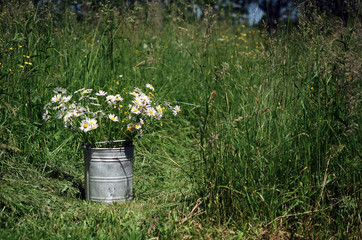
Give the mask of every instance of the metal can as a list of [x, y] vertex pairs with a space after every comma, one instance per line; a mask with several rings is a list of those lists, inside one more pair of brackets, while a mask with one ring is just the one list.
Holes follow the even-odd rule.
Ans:
[[131, 143], [123, 147], [115, 148], [93, 148], [89, 146], [85, 146], [84, 150], [85, 168], [85, 186], [86, 200], [108, 203], [123, 201], [128, 201], [133, 199], [133, 167], [134, 145]]

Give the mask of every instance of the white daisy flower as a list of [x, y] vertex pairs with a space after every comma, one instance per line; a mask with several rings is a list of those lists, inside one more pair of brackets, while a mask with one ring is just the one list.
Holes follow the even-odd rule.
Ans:
[[133, 129], [133, 124], [128, 124], [127, 127], [127, 131], [132, 131]]
[[134, 123], [134, 128], [137, 130], [141, 129], [141, 127], [142, 127], [140, 123], [136, 123], [135, 125]]
[[114, 115], [116, 114], [110, 114], [108, 115], [109, 119], [110, 119], [115, 122], [118, 122], [119, 120], [117, 116]]
[[81, 123], [80, 130], [81, 130], [85, 132], [87, 132], [95, 129], [98, 128], [97, 120], [95, 119], [91, 119], [88, 118], [84, 119]]
[[157, 111], [162, 114], [163, 110], [161, 106], [159, 104], [156, 108]]
[[54, 96], [51, 100], [52, 103], [58, 102], [62, 100], [62, 98], [61, 94], [58, 94]]
[[98, 92], [94, 94], [97, 96], [106, 96], [107, 94], [107, 92], [101, 90]]
[[63, 118], [63, 117], [65, 114], [66, 113], [62, 110], [61, 110], [57, 112], [57, 118], [59, 119]]
[[106, 98], [106, 102], [111, 106], [115, 106], [116, 105], [116, 101], [114, 100], [116, 97], [112, 95], [108, 95]]
[[43, 115], [42, 118], [45, 122], [49, 120], [50, 118], [48, 110], [46, 110]]
[[165, 102], [165, 104], [168, 110], [173, 110], [173, 107], [172, 106], [169, 102]]
[[150, 84], [146, 84], [146, 88], [150, 89], [150, 90], [154, 91], [154, 87]]
[[94, 113], [95, 116], [100, 115], [105, 116], [103, 115], [107, 115], [101, 110], [97, 111]]
[[88, 94], [92, 92], [92, 89], [86, 89], [82, 91], [82, 94]]
[[74, 109], [73, 109], [66, 114], [69, 114], [70, 117], [76, 117], [76, 113]]
[[134, 114], [140, 114], [141, 113], [139, 109], [140, 108], [134, 107], [136, 106], [131, 106], [131, 112]]
[[80, 130], [86, 132], [90, 131], [91, 130], [91, 126], [87, 120], [88, 119], [86, 119], [82, 121], [80, 125]]
[[88, 119], [89, 124], [92, 125], [97, 125], [97, 120], [93, 118], [92, 119]]
[[138, 93], [142, 93], [142, 90], [140, 88], [136, 87], [134, 88], [134, 92]]
[[53, 91], [54, 93], [59, 94], [66, 94], [67, 90], [63, 88], [59, 87], [56, 87]]
[[62, 101], [65, 102], [69, 102], [71, 100], [72, 96], [73, 95], [68, 95], [70, 96], [63, 96]]
[[138, 93], [134, 91], [135, 92], [131, 92], [128, 94], [135, 96], [136, 98], [139, 94]]
[[173, 112], [174, 116], [178, 115], [179, 111], [180, 113], [180, 108], [177, 104], [173, 109]]
[[96, 123], [92, 125], [91, 126], [91, 130], [94, 130], [100, 126]]
[[76, 94], [85, 90], [85, 88], [82, 88], [78, 90], [73, 93]]
[[54, 107], [53, 106], [53, 110], [57, 110], [63, 107], [63, 106], [64, 105], [60, 104], [58, 105]]
[[64, 119], [63, 117], [64, 122], [68, 122], [73, 115], [71, 115], [71, 112], [67, 112], [64, 117]]
[[79, 101], [81, 101], [85, 99], [88, 99], [89, 97], [89, 95], [82, 95], [79, 99]]
[[109, 95], [106, 97], [106, 101], [111, 101], [115, 98], [114, 97], [113, 95]]
[[151, 104], [151, 100], [146, 94], [142, 94], [141, 97], [140, 97], [144, 104], [145, 105], [150, 105]]
[[150, 116], [154, 116], [156, 112], [154, 108], [151, 107], [147, 109], [147, 115]]
[[113, 100], [116, 101], [123, 101], [123, 98], [118, 94], [116, 95], [115, 95]]
[[139, 106], [143, 105], [143, 103], [142, 99], [138, 96], [137, 97], [136, 96], [132, 102], [137, 106]]
[[155, 119], [160, 120], [161, 120], [162, 116], [162, 113], [156, 112], [155, 111], [154, 117]]
[[97, 106], [102, 106], [100, 104], [96, 103], [90, 103], [90, 105]]
[[75, 117], [78, 117], [85, 114], [87, 111], [87, 109], [81, 106], [79, 106], [74, 110], [76, 110]]
[[51, 103], [48, 103], [44, 105], [43, 109], [46, 110], [50, 107]]

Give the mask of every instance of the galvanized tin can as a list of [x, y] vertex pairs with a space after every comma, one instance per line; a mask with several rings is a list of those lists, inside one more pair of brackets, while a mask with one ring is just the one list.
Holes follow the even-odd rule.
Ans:
[[133, 166], [134, 146], [131, 141], [131, 144], [127, 144], [126, 146], [117, 148], [93, 148], [89, 146], [85, 146], [84, 150], [85, 166], [85, 188], [86, 200], [108, 203], [132, 200], [133, 196]]

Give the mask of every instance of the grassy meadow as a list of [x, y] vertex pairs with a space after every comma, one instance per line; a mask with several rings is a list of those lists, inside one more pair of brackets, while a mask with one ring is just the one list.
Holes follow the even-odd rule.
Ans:
[[[336, 19], [313, 13], [308, 18], [301, 16], [298, 26], [286, 26], [278, 30], [266, 31], [264, 27], [251, 27], [232, 24], [229, 20], [221, 19], [211, 10], [207, 8], [203, 19], [189, 19], [181, 5], [172, 4], [162, 11], [150, 5], [129, 9], [119, 9], [104, 5], [99, 12], [91, 12], [80, 18], [68, 9], [62, 14], [46, 9], [35, 9], [30, 0], [20, 4], [13, 2], [1, 8], [0, 18], [0, 239], [357, 239], [362, 237], [361, 202], [361, 60], [361, 26], [357, 19], [345, 26]], [[73, 91], [81, 88], [104, 89], [117, 93], [126, 87], [141, 86], [151, 82], [159, 96], [182, 108], [179, 116], [162, 124], [155, 133], [144, 135], [142, 140], [135, 140], [134, 183], [134, 201], [106, 205], [84, 201], [84, 169], [82, 140], [62, 126], [42, 121], [43, 106], [50, 101], [55, 87], [63, 87]]]

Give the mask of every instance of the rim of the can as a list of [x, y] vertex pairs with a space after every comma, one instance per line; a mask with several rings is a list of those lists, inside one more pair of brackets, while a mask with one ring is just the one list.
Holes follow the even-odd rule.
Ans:
[[86, 149], [118, 149], [122, 147], [107, 148], [106, 146], [105, 148], [99, 147], [94, 147], [97, 145], [108, 144], [121, 143], [125, 143], [125, 146], [121, 146], [124, 147], [134, 147], [133, 142], [132, 140], [127, 139], [125, 140], [121, 140], [105, 141], [101, 142], [87, 143], [82, 146]]

